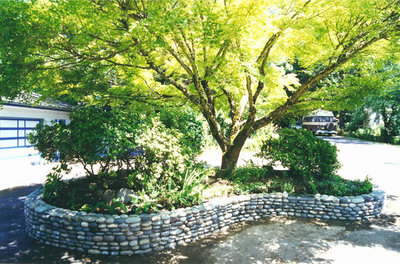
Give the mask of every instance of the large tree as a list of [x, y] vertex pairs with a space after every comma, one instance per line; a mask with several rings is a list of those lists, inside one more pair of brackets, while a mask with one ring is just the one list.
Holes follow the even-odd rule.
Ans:
[[[324, 86], [316, 85], [333, 72], [355, 58], [359, 58], [398, 48], [399, 16], [399, 0], [268, 0], [184, 0], [46, 1], [33, 1], [2, 2], [1, 14], [0, 79], [1, 89], [19, 90], [40, 87], [43, 94], [51, 95], [72, 94], [82, 100], [114, 102], [138, 101], [150, 103], [186, 101], [201, 112], [206, 120], [213, 136], [223, 152], [221, 168], [229, 171], [236, 165], [240, 152], [247, 138], [255, 131], [278, 120], [302, 106]], [[300, 65], [304, 74], [299, 76], [284, 65]], [[229, 118], [229, 124], [222, 126], [219, 116]], [[319, 93], [318, 100], [324, 101], [323, 93]]]

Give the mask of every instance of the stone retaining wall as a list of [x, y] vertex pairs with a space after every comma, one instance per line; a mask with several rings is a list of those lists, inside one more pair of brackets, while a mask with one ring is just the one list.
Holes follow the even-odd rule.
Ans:
[[79, 212], [58, 208], [45, 203], [42, 199], [42, 190], [39, 189], [28, 196], [25, 201], [25, 211], [26, 229], [29, 236], [43, 243], [57, 247], [87, 252], [91, 254], [116, 255], [123, 255], [140, 254], [172, 248], [203, 238], [213, 233], [223, 230], [236, 223], [274, 216], [287, 216], [354, 221], [380, 216], [383, 207], [385, 196], [384, 192], [375, 189], [371, 194], [359, 196], [339, 197], [322, 195], [308, 196], [290, 196], [286, 193], [264, 194], [249, 195], [215, 199], [198, 206], [154, 214], [132, 215], [109, 215]]

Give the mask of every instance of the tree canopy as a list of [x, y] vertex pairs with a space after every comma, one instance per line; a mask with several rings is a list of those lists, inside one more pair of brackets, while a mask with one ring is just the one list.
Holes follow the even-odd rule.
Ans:
[[[323, 80], [338, 69], [349, 64], [395, 54], [399, 51], [399, 27], [400, 7], [399, 0], [317, 0], [246, 0], [122, 0], [60, 1], [35, 1], [1, 2], [0, 15], [1, 40], [0, 47], [0, 95], [14, 95], [21, 90], [40, 89], [42, 94], [53, 97], [67, 94], [90, 103], [104, 102], [114, 104], [134, 102], [175, 104], [186, 103], [200, 111], [205, 118], [212, 133], [223, 153], [222, 169], [234, 168], [244, 143], [251, 133], [282, 118], [285, 114], [316, 105], [323, 105], [323, 101], [343, 92], [354, 95], [352, 87], [317, 85]], [[220, 115], [230, 119], [225, 130], [218, 119]], [[301, 71], [292, 70], [295, 63]]]

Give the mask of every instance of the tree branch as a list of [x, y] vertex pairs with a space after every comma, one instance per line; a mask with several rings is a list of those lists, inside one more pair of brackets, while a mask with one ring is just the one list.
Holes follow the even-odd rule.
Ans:
[[271, 50], [274, 45], [282, 33], [282, 31], [279, 31], [279, 32], [272, 34], [272, 35], [268, 40], [264, 46], [264, 47], [256, 61], [257, 64], [259, 65], [258, 68], [259, 71], [262, 76], [265, 76], [265, 70], [264, 72], [265, 65], [267, 61]]
[[304, 93], [308, 91], [323, 79], [339, 67], [341, 66], [357, 55], [358, 53], [366, 48], [370, 45], [378, 40], [383, 38], [386, 34], [380, 34], [382, 35], [373, 38], [359, 46], [350, 53], [348, 53], [343, 56], [338, 56], [336, 62], [322, 70], [318, 73], [312, 77], [302, 85], [299, 88], [286, 102], [286, 103], [271, 112], [266, 116], [255, 121], [253, 125], [254, 131], [281, 118], [294, 104], [298, 103], [298, 101]]

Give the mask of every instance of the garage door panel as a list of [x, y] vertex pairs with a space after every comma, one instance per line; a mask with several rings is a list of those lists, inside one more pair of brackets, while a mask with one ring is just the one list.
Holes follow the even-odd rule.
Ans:
[[18, 136], [18, 131], [16, 130], [0, 130], [0, 138], [17, 138]]
[[26, 121], [26, 128], [35, 128], [39, 123], [39, 121]]
[[17, 142], [17, 141], [12, 139], [9, 139], [5, 140], [0, 140], [0, 148], [5, 148], [18, 147]]
[[17, 128], [17, 124], [18, 124], [17, 120], [12, 120], [0, 119], [0, 128]]

